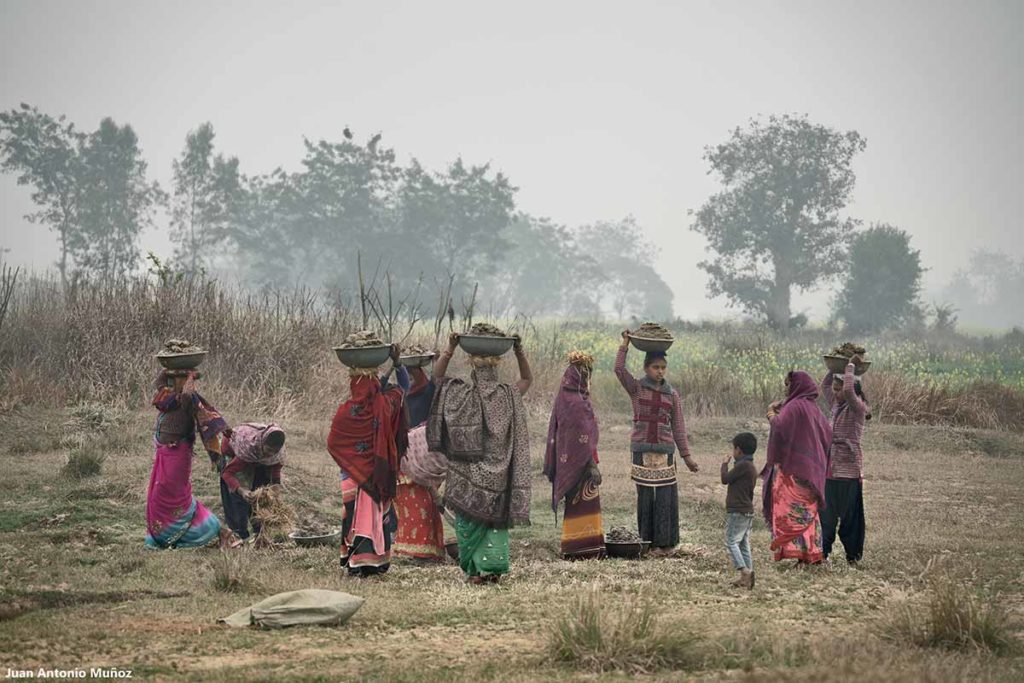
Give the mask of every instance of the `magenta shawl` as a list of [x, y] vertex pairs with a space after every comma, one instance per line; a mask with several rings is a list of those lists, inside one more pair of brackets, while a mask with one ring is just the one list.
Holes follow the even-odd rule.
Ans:
[[766, 464], [762, 472], [764, 513], [766, 521], [771, 525], [771, 476], [775, 465], [787, 474], [801, 480], [814, 493], [820, 504], [824, 504], [825, 498], [824, 493], [829, 447], [831, 443], [831, 426], [815, 402], [819, 393], [817, 384], [808, 373], [800, 371], [789, 372], [789, 386], [788, 395], [777, 417], [772, 420], [768, 444]]
[[550, 420], [543, 472], [552, 483], [552, 509], [557, 510], [558, 503], [579, 483], [589, 463], [593, 461], [598, 442], [598, 427], [591, 402], [587, 383], [579, 369], [571, 365], [565, 371], [552, 411]]

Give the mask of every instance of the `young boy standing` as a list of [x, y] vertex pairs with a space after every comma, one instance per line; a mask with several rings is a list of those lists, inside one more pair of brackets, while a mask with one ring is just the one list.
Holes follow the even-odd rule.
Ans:
[[[739, 578], [731, 585], [753, 589], [755, 580], [749, 539], [754, 516], [753, 499], [754, 488], [758, 474], [753, 462], [757, 444], [756, 435], [744, 432], [736, 435], [732, 441], [733, 452], [724, 459], [721, 466], [721, 483], [727, 485], [726, 508], [726, 546], [735, 567], [740, 573]], [[730, 459], [734, 463], [731, 470], [729, 466]]]

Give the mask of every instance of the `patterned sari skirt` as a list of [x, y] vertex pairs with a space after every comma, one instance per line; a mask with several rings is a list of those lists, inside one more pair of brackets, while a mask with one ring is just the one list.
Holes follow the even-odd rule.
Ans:
[[467, 576], [474, 577], [506, 574], [509, 570], [509, 529], [496, 529], [480, 522], [474, 521], [456, 513], [455, 526], [459, 551], [459, 560], [462, 569]]
[[155, 443], [156, 452], [147, 495], [146, 515], [147, 525], [146, 546], [155, 549], [186, 548], [204, 547], [219, 538], [220, 520], [192, 496], [192, 488], [190, 479], [193, 455], [191, 442], [183, 440], [173, 445]]
[[395, 529], [395, 515], [391, 501], [376, 501], [353, 481], [343, 473], [341, 485], [344, 509], [342, 529], [342, 543], [339, 550], [341, 567], [346, 567], [351, 575], [366, 576], [386, 573], [390, 567], [392, 540]]
[[404, 477], [400, 477], [394, 504], [397, 517], [398, 526], [393, 550], [394, 554], [423, 560], [442, 561], [446, 558], [444, 535], [443, 518], [430, 490]]
[[774, 560], [795, 559], [809, 563], [817, 563], [823, 560], [822, 537], [817, 498], [813, 490], [794, 477], [786, 474], [776, 467], [771, 479], [772, 505], [771, 515], [772, 541], [770, 548], [775, 551]]
[[566, 497], [561, 539], [561, 552], [563, 559], [571, 560], [580, 559], [599, 559], [605, 556], [606, 550], [603, 530], [599, 487], [588, 479]]

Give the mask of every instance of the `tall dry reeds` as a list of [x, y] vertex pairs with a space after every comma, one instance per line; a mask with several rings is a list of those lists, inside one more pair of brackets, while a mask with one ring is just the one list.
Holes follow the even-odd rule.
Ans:
[[[157, 367], [152, 355], [171, 337], [187, 338], [209, 350], [201, 389], [232, 418], [263, 416], [286, 417], [292, 410], [322, 410], [325, 415], [346, 395], [346, 379], [330, 348], [362, 323], [362, 313], [342, 296], [305, 289], [254, 293], [203, 278], [130, 278], [101, 282], [80, 281], [67, 290], [55, 279], [20, 278], [11, 296], [0, 342], [0, 413], [23, 404], [58, 406], [92, 401], [135, 407], [148, 401]], [[837, 333], [825, 330], [806, 330], [789, 337], [755, 328], [726, 323], [712, 331], [719, 356], [671, 365], [670, 378], [681, 392], [687, 417], [762, 416], [769, 401], [781, 398], [784, 366], [776, 364], [770, 373], [761, 365], [734, 362], [745, 354], [757, 359], [788, 347], [827, 348]], [[921, 381], [880, 365], [864, 380], [875, 416], [882, 421], [915, 424], [924, 423], [1021, 431], [1024, 427], [1024, 391], [992, 381], [953, 384]], [[600, 412], [629, 413], [631, 403], [609, 367], [617, 342], [617, 326], [571, 321], [539, 323], [518, 317], [505, 323], [523, 335], [534, 372], [534, 385], [526, 399], [532, 413], [546, 414], [565, 368], [565, 353], [576, 343], [604, 345], [605, 362], [594, 372], [593, 399]], [[442, 329], [451, 309], [443, 291], [436, 321], [417, 326], [407, 341], [431, 347], [444, 342]], [[965, 345], [1019, 343], [1011, 334], [997, 341], [960, 341]], [[515, 376], [515, 361], [510, 355], [501, 371], [507, 379]], [[468, 376], [468, 368], [456, 361], [450, 371]], [[459, 320], [467, 324], [472, 314], [467, 308]], [[935, 344], [955, 343], [945, 336]]]
[[5, 393], [23, 392], [19, 402], [31, 402], [39, 397], [73, 402], [99, 400], [131, 405], [148, 395], [157, 369], [153, 356], [168, 337], [185, 337], [211, 352], [202, 370], [218, 395], [250, 405], [299, 401], [333, 369], [329, 348], [357, 325], [357, 318], [344, 308], [326, 306], [316, 292], [299, 288], [290, 292], [247, 293], [199, 278], [161, 285], [140, 277], [107, 282], [85, 282], [65, 291], [55, 280], [30, 279], [18, 288], [9, 312], [6, 332], [0, 343], [0, 363]]

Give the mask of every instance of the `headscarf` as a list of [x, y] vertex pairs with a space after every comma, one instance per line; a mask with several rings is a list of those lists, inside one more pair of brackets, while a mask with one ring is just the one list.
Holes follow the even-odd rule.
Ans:
[[426, 422], [435, 390], [435, 384], [421, 368], [412, 368], [409, 373], [413, 381], [406, 397], [406, 404], [409, 427], [415, 427]]
[[824, 492], [829, 450], [832, 438], [832, 428], [815, 402], [819, 393], [817, 384], [808, 373], [800, 371], [789, 372], [789, 384], [788, 395], [778, 414], [771, 423], [766, 463], [761, 475], [765, 484], [763, 488], [763, 507], [766, 521], [771, 525], [771, 487], [768, 483], [775, 464], [787, 474], [800, 479], [812, 489], [820, 504], [824, 504], [825, 498]]
[[579, 484], [588, 466], [592, 462], [598, 443], [598, 426], [590, 399], [587, 372], [576, 365], [570, 365], [564, 372], [560, 389], [556, 397], [550, 420], [543, 472], [552, 484], [552, 509], [557, 510], [558, 503]]
[[444, 481], [448, 467], [448, 462], [443, 454], [428, 449], [426, 435], [426, 424], [421, 424], [409, 430], [409, 446], [401, 462], [401, 473], [414, 483], [432, 489], [437, 489]]
[[266, 442], [272, 434], [280, 434], [284, 438], [284, 431], [275, 423], [250, 423], [239, 424], [231, 429], [230, 443], [235, 456], [248, 463], [270, 466], [281, 464], [285, 460], [286, 452], [284, 444], [277, 450], [269, 453], [266, 447]]
[[328, 451], [340, 468], [375, 500], [392, 499], [395, 495], [400, 456], [407, 444], [407, 429], [402, 408], [402, 390], [394, 386], [384, 390], [376, 377], [354, 376], [350, 379], [351, 397], [340, 406], [333, 420], [327, 442]]

